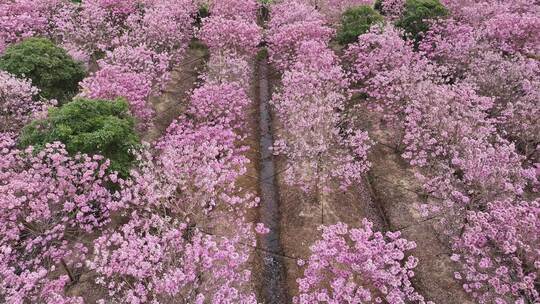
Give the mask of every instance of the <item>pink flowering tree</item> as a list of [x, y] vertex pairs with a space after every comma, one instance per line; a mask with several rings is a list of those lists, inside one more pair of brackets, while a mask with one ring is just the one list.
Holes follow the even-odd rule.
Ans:
[[114, 39], [120, 37], [123, 32], [126, 19], [128, 15], [136, 11], [136, 1], [131, 0], [127, 1], [119, 1], [115, 4], [99, 0], [88, 0], [78, 4], [73, 3], [61, 9], [54, 18], [54, 22], [57, 28], [56, 35], [57, 39], [65, 46], [69, 53], [75, 53], [82, 58], [86, 58], [89, 62], [102, 56], [105, 51], [110, 50], [115, 46], [112, 43]]
[[[311, 255], [304, 270], [304, 276], [297, 280], [300, 292], [294, 299], [294, 303], [306, 304], [311, 303], [380, 303], [384, 301], [390, 303], [432, 303], [425, 301], [423, 296], [416, 292], [410, 280], [414, 275], [413, 269], [418, 265], [418, 259], [413, 256], [406, 256], [407, 252], [415, 248], [416, 244], [400, 237], [400, 232], [374, 232], [372, 223], [365, 219], [359, 228], [349, 228], [344, 222], [329, 226], [321, 226], [322, 237], [311, 246]], [[304, 265], [305, 261], [299, 261], [300, 266]]]
[[260, 27], [257, 25], [255, 20], [231, 19], [220, 16], [211, 16], [204, 19], [203, 22], [202, 27], [198, 35], [202, 42], [206, 44], [212, 53], [214, 53], [225, 50], [249, 55], [253, 55], [257, 52], [257, 48], [262, 38]]
[[538, 124], [531, 119], [538, 111], [538, 103], [534, 102], [539, 90], [538, 81], [538, 61], [527, 57], [534, 58], [539, 51], [532, 45], [538, 45], [535, 41], [536, 37], [530, 37], [529, 33], [538, 21], [537, 17], [532, 17], [538, 9], [536, 5], [530, 5], [522, 1], [507, 2], [487, 1], [446, 1], [453, 14], [452, 18], [434, 25], [426, 35], [425, 40], [420, 47], [428, 57], [442, 67], [449, 81], [462, 81], [473, 84], [477, 87], [478, 94], [493, 97], [495, 102], [489, 114], [498, 119], [498, 132], [504, 137], [515, 142], [521, 153], [534, 162], [539, 158], [535, 151], [538, 144], [537, 134]]
[[238, 137], [232, 130], [221, 125], [196, 125], [186, 119], [181, 119], [170, 126], [166, 134], [156, 146], [160, 151], [160, 158], [167, 178], [175, 184], [181, 199], [172, 202], [172, 208], [182, 213], [198, 212], [202, 209], [210, 211], [225, 205], [253, 206], [259, 201], [250, 194], [241, 197], [235, 196], [236, 188], [235, 183], [238, 177], [246, 172], [246, 164], [250, 161], [242, 154], [247, 147], [236, 147], [235, 144]]
[[135, 73], [150, 81], [155, 92], [158, 93], [164, 89], [170, 78], [170, 71], [172, 67], [172, 61], [170, 53], [159, 53], [144, 44], [134, 47], [128, 46], [120, 46], [109, 52], [107, 52], [105, 57], [97, 62], [100, 69], [115, 68], [129, 72]]
[[193, 37], [194, 33], [193, 23], [195, 22], [195, 17], [197, 8], [192, 0], [145, 0], [144, 14], [132, 14], [127, 18], [126, 23], [127, 30], [118, 40], [112, 43], [119, 45], [127, 45], [135, 47], [143, 45], [150, 50], [164, 56], [169, 56], [173, 64], [178, 64], [183, 57], [189, 43]]
[[459, 263], [460, 271], [455, 273], [455, 277], [462, 282], [465, 290], [471, 293], [479, 303], [509, 303], [506, 298], [510, 297], [515, 299], [516, 303], [533, 303], [540, 300], [539, 292], [535, 287], [538, 281], [538, 272], [540, 268], [538, 245], [540, 241], [539, 237], [540, 221], [540, 205], [538, 200], [532, 201], [521, 201], [503, 200], [489, 203], [485, 211], [471, 211], [466, 215], [467, 223], [461, 236], [453, 245], [454, 254], [451, 259]]
[[221, 1], [212, 1], [210, 6], [210, 10], [211, 14], [229, 19], [241, 19], [249, 21], [255, 21], [257, 18], [257, 16], [260, 5], [257, 0], [223, 0]]
[[212, 236], [202, 232], [188, 222], [182, 222], [171, 218], [134, 212], [130, 216], [130, 221], [115, 231], [108, 232], [94, 241], [94, 257], [89, 263], [89, 267], [97, 273], [97, 283], [108, 289], [110, 298], [100, 300], [99, 303], [106, 303], [113, 299], [118, 302], [141, 303], [157, 302], [162, 303], [256, 303], [255, 295], [245, 289], [250, 279], [250, 271], [243, 268], [249, 257], [245, 247], [241, 247], [237, 243], [244, 237], [238, 236], [230, 238]]
[[294, 62], [297, 50], [301, 43], [306, 41], [313, 40], [323, 43], [329, 42], [334, 32], [330, 27], [325, 26], [324, 16], [312, 6], [295, 1], [284, 1], [271, 6], [271, 18], [268, 23], [267, 38], [269, 53], [269, 60], [273, 64], [282, 72], [291, 66]]
[[0, 70], [0, 132], [17, 132], [25, 125], [35, 118], [46, 113], [47, 108], [56, 104], [54, 100], [48, 101], [39, 99], [38, 94], [39, 90], [31, 85], [31, 81], [21, 79]]
[[356, 100], [360, 99], [359, 107], [367, 105], [369, 109], [381, 114], [384, 120], [394, 128], [401, 131], [403, 127], [403, 122], [405, 115], [405, 109], [410, 99], [410, 94], [419, 82], [430, 78], [434, 73], [434, 67], [418, 53], [414, 52], [412, 43], [403, 39], [403, 33], [392, 26], [388, 26], [383, 29], [375, 28], [371, 31], [358, 37], [358, 42], [350, 45], [346, 52], [345, 57], [348, 62], [348, 68], [351, 74], [353, 92], [357, 94]]
[[222, 84], [217, 84], [207, 83], [195, 90], [192, 95], [191, 104], [187, 111], [187, 114], [194, 117], [197, 122], [205, 122], [212, 125], [219, 125], [230, 129], [245, 130], [247, 121], [246, 110], [251, 102], [243, 87], [235, 82], [226, 82]]
[[23, 151], [14, 148], [14, 141], [3, 136], [0, 149], [1, 157], [0, 207], [2, 211], [0, 217], [1, 226], [0, 231], [0, 295], [10, 303], [36, 302], [55, 303], [65, 303], [59, 301], [67, 284], [76, 282], [80, 273], [84, 270], [84, 261], [90, 249], [88, 243], [92, 238], [92, 233], [110, 222], [111, 203], [118, 198], [108, 188], [117, 182], [116, 175], [107, 173], [109, 162], [98, 156], [91, 157], [84, 155], [69, 156], [61, 143], [48, 144], [42, 151], [35, 153], [31, 147]]
[[540, 159], [537, 148], [540, 143], [539, 131], [540, 124], [536, 118], [540, 112], [540, 105], [537, 101], [540, 96], [540, 82], [537, 78], [540, 74], [540, 65], [537, 60], [529, 59], [518, 56], [508, 58], [492, 51], [487, 51], [475, 57], [469, 65], [465, 77], [465, 81], [475, 84], [478, 93], [484, 96], [488, 96], [494, 98], [494, 105], [489, 114], [497, 119], [497, 129], [501, 135], [515, 142], [521, 153], [534, 162]]
[[249, 88], [250, 83], [253, 72], [252, 64], [248, 60], [248, 58], [233, 52], [220, 52], [212, 55], [208, 61], [205, 73], [201, 77], [202, 81], [209, 83], [216, 84], [233, 85], [233, 83], [245, 89]]
[[301, 45], [298, 52], [298, 61], [292, 66], [291, 70], [284, 73], [282, 80], [282, 88], [273, 96], [272, 103], [275, 107], [277, 115], [283, 125], [283, 130], [274, 143], [274, 153], [287, 155], [288, 169], [284, 174], [287, 183], [299, 186], [306, 191], [328, 192], [331, 179], [338, 179], [343, 187], [348, 187], [354, 182], [358, 182], [369, 166], [367, 159], [367, 152], [370, 146], [370, 142], [367, 133], [340, 126], [343, 122], [343, 118], [340, 114], [344, 109], [347, 83], [344, 73], [337, 64], [335, 56], [324, 44], [317, 41], [308, 41]]
[[2, 53], [7, 45], [18, 42], [26, 38], [36, 36], [53, 36], [56, 28], [54, 20], [56, 16], [56, 12], [69, 5], [69, 2], [61, 0], [40, 0], [36, 1], [28, 0], [11, 0], [0, 3], [0, 53]]

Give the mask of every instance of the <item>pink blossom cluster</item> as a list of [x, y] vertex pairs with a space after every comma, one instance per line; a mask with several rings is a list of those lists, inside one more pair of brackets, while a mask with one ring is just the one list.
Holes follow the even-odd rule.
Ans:
[[7, 45], [18, 42], [26, 38], [38, 35], [42, 35], [47, 36], [51, 35], [54, 29], [54, 22], [53, 20], [57, 10], [59, 10], [66, 5], [62, 0], [41, 0], [37, 1], [29, 0], [11, 0], [0, 2], [0, 53], [2, 53]]
[[257, 52], [257, 48], [261, 41], [262, 37], [261, 28], [257, 25], [255, 12], [258, 10], [258, 3], [254, 0], [243, 1], [231, 0], [225, 1], [215, 1], [211, 7], [211, 16], [206, 18], [202, 22], [202, 27], [198, 35], [202, 42], [206, 44], [212, 53], [217, 53], [222, 51], [235, 52], [240, 54], [253, 55]]
[[86, 62], [90, 63], [101, 56], [105, 51], [110, 50], [115, 46], [111, 43], [123, 34], [126, 19], [129, 14], [134, 13], [137, 1], [133, 0], [119, 1], [86, 0], [79, 4], [72, 3], [61, 8], [54, 17], [53, 22], [56, 28], [54, 35], [56, 39], [67, 49], [70, 54], [77, 54], [77, 57], [86, 59]]
[[405, 114], [406, 101], [409, 99], [408, 94], [416, 87], [417, 83], [429, 78], [434, 72], [433, 66], [419, 54], [415, 52], [412, 43], [402, 39], [403, 32], [390, 25], [382, 29], [374, 28], [369, 32], [360, 36], [357, 43], [350, 45], [345, 53], [352, 79], [354, 81], [353, 92], [365, 96], [365, 101], [370, 109], [382, 114], [386, 121], [390, 122], [393, 127], [399, 130]]
[[266, 37], [269, 47], [270, 62], [274, 64], [280, 71], [284, 71], [290, 67], [295, 61], [297, 49], [302, 42], [313, 40], [324, 43], [328, 43], [335, 31], [326, 25], [323, 15], [316, 10], [312, 5], [305, 4], [300, 1], [283, 1], [280, 3], [276, 4], [271, 7], [271, 18], [268, 23], [268, 29], [266, 33]]
[[0, 54], [7, 45], [35, 35], [44, 29], [46, 25], [46, 21], [35, 8], [32, 1], [26, 0], [21, 0], [17, 1], [3, 1], [0, 5]]
[[20, 79], [4, 71], [0, 71], [0, 133], [9, 132], [17, 132], [30, 121], [40, 115], [45, 113], [47, 108], [56, 104], [54, 100], [48, 101], [39, 99], [38, 94], [39, 90], [35, 87], [33, 87], [30, 80], [26, 80]]
[[192, 101], [191, 106], [186, 113], [193, 116], [198, 121], [205, 122], [212, 125], [226, 126], [229, 129], [245, 129], [247, 120], [246, 113], [246, 109], [251, 102], [246, 93], [246, 87], [242, 87], [238, 82], [224, 82], [220, 84], [209, 82], [194, 90], [192, 97]]
[[160, 55], [169, 56], [172, 65], [179, 63], [183, 56], [189, 43], [193, 37], [194, 32], [193, 25], [197, 9], [195, 3], [191, 0], [145, 0], [143, 5], [144, 9], [144, 15], [132, 14], [127, 18], [126, 23], [127, 31], [120, 37], [112, 43], [116, 45], [144, 46]]
[[538, 101], [540, 97], [540, 63], [536, 60], [517, 55], [509, 59], [502, 54], [491, 51], [485, 51], [469, 64], [467, 70], [463, 73], [466, 82], [474, 83], [479, 94], [493, 98], [495, 103], [491, 111], [492, 115], [497, 118], [496, 126], [501, 134], [515, 142], [520, 149], [524, 151], [524, 155], [532, 159], [540, 160], [539, 155], [534, 155], [540, 140], [540, 123], [537, 118], [540, 113], [540, 105]]
[[66, 284], [73, 280], [73, 273], [82, 268], [89, 249], [86, 241], [91, 240], [93, 232], [109, 222], [112, 203], [118, 198], [106, 188], [118, 182], [116, 175], [107, 173], [109, 161], [99, 156], [76, 155], [70, 157], [61, 143], [47, 144], [43, 150], [36, 152], [31, 147], [23, 151], [16, 149], [14, 140], [2, 135], [0, 142], [1, 159], [0, 164], [0, 206], [2, 210], [0, 218], [0, 295], [9, 303], [22, 303], [26, 301], [49, 303], [80, 303], [80, 299], [63, 299], [63, 290]]
[[[233, 130], [223, 125], [196, 124], [186, 119], [182, 119], [170, 125], [166, 135], [157, 146], [160, 151], [160, 158], [168, 179], [175, 184], [182, 197], [177, 203], [192, 205], [199, 205], [198, 208], [213, 209], [221, 202], [226, 202], [233, 205], [238, 202], [230, 195], [234, 192], [236, 179], [247, 171], [245, 167], [249, 160], [242, 153], [247, 148], [234, 146], [238, 137]], [[182, 208], [186, 206], [178, 206], [175, 208]]]
[[248, 21], [256, 21], [258, 12], [260, 5], [257, 1], [251, 0], [224, 0], [220, 1], [216, 0], [211, 2], [210, 8], [210, 12], [214, 15], [229, 19], [242, 19]]
[[[274, 153], [287, 155], [288, 169], [284, 174], [287, 183], [300, 187], [307, 192], [314, 191], [329, 192], [333, 180], [339, 180], [342, 188], [346, 188], [361, 179], [363, 173], [368, 169], [367, 152], [371, 144], [366, 132], [342, 126], [344, 117], [339, 113], [344, 111], [347, 94], [348, 81], [344, 72], [339, 66], [337, 58], [329, 48], [327, 42], [316, 37], [304, 36], [297, 38], [295, 56], [290, 62], [274, 61], [278, 66], [287, 67], [282, 78], [282, 88], [271, 98], [278, 117], [283, 125], [283, 129], [274, 143]], [[284, 2], [275, 6], [270, 23], [270, 33], [285, 33], [293, 21], [292, 26], [304, 22], [302, 18], [314, 18], [319, 16], [314, 10], [297, 3]], [[287, 5], [297, 6], [310, 14], [284, 17], [281, 13]], [[272, 41], [270, 47], [276, 55], [282, 49]]]
[[[349, 228], [344, 222], [329, 226], [321, 226], [322, 238], [314, 243], [311, 247], [312, 254], [307, 262], [303, 277], [297, 280], [299, 284], [300, 294], [294, 297], [294, 303], [308, 304], [313, 303], [381, 303], [427, 303], [422, 296], [415, 291], [411, 282], [418, 259], [413, 256], [406, 256], [406, 252], [415, 248], [416, 244], [401, 237], [400, 232], [389, 232], [385, 234], [374, 232], [372, 223], [364, 219], [360, 228]], [[328, 283], [323, 278], [329, 278]], [[300, 261], [301, 266], [306, 262]]]
[[342, 118], [338, 113], [344, 109], [346, 80], [342, 71], [337, 64], [335, 56], [325, 45], [317, 41], [308, 41], [301, 45], [298, 52], [300, 60], [294, 64], [291, 70], [285, 72], [282, 79], [282, 87], [278, 93], [273, 96], [272, 103], [275, 107], [277, 115], [281, 121], [284, 129], [275, 142], [274, 153], [279, 154], [286, 154], [289, 168], [284, 175], [287, 182], [301, 187], [306, 191], [312, 191], [318, 189], [324, 192], [329, 191], [328, 187], [333, 179], [338, 179], [344, 188], [359, 180], [368, 167], [367, 154], [370, 145], [367, 133], [350, 129], [344, 129], [340, 130], [338, 126]]
[[213, 54], [207, 63], [207, 67], [205, 73], [201, 77], [203, 81], [216, 84], [228, 84], [230, 85], [234, 83], [243, 88], [248, 88], [249, 86], [253, 71], [252, 65], [246, 58], [235, 52], [222, 52]]
[[[80, 95], [93, 98], [114, 99], [118, 97], [126, 98], [134, 115], [140, 120], [142, 129], [150, 124], [153, 114], [153, 110], [147, 102], [150, 96], [162, 90], [169, 79], [170, 70], [175, 63], [179, 62], [191, 37], [195, 7], [190, 0], [182, 1], [159, 0], [146, 3], [143, 15], [132, 9], [113, 10], [114, 22], [119, 22], [120, 31], [109, 37], [105, 45], [113, 50], [99, 49], [105, 53], [105, 58], [98, 61], [98, 71], [84, 80], [81, 84], [83, 91]], [[116, 7], [99, 2], [98, 8], [106, 11]], [[132, 4], [136, 8], [135, 3]]]
[[[508, 130], [523, 130], [522, 134], [530, 134], [527, 140], [520, 139], [520, 143], [534, 147], [534, 133], [539, 123], [532, 122], [526, 112], [533, 114], [538, 112], [538, 103], [532, 101], [539, 90], [538, 84], [538, 61], [534, 59], [539, 55], [539, 37], [533, 33], [538, 32], [540, 6], [526, 1], [491, 1], [447, 0], [443, 3], [452, 11], [451, 18], [431, 27], [420, 47], [426, 56], [448, 71], [446, 73], [452, 80], [464, 78], [479, 87], [479, 94], [496, 97], [494, 108], [499, 119], [509, 123], [501, 122]], [[500, 76], [510, 72], [512, 77], [510, 82], [501, 81]], [[490, 87], [486, 87], [486, 81], [492, 78]], [[514, 133], [513, 138], [523, 137]], [[494, 96], [500, 93], [505, 95], [500, 97]], [[491, 88], [494, 92], [488, 93]], [[507, 92], [501, 92], [502, 88]]]
[[540, 201], [537, 199], [533, 201], [517, 201], [507, 200], [490, 202], [485, 211], [469, 211], [466, 215], [468, 223], [461, 237], [453, 246], [458, 251], [452, 256], [453, 260], [462, 264], [464, 271], [455, 273], [456, 279], [465, 281], [464, 286], [465, 290], [475, 295], [479, 303], [507, 303], [506, 296], [511, 295], [519, 299], [515, 303], [534, 302], [540, 300], [540, 295], [535, 285], [537, 281], [537, 274], [540, 268], [540, 252], [538, 245], [540, 241], [538, 231], [540, 224]]
[[539, 9], [538, 4], [523, 0], [511, 1], [481, 0], [483, 1], [446, 0], [442, 2], [451, 10], [453, 18], [464, 24], [468, 24], [474, 27], [476, 31], [481, 33], [481, 39], [489, 44], [493, 47], [506, 52], [537, 56], [540, 52], [538, 35], [534, 35], [540, 25]]
[[[243, 55], [232, 51], [219, 53], [211, 50], [211, 58], [208, 62], [207, 72], [201, 77], [202, 85], [194, 90], [186, 112], [170, 125], [166, 133], [156, 144], [154, 154], [147, 149], [141, 151], [138, 168], [132, 172], [132, 179], [127, 181], [121, 193], [121, 201], [116, 204], [126, 210], [122, 213], [130, 220], [116, 230], [107, 231], [95, 241], [95, 256], [87, 265], [98, 274], [97, 282], [109, 291], [109, 298], [102, 299], [100, 303], [107, 303], [108, 299], [114, 299], [119, 302], [140, 303], [175, 303], [184, 301], [190, 303], [256, 303], [256, 298], [249, 285], [250, 275], [246, 264], [249, 254], [248, 246], [255, 246], [255, 241], [252, 224], [246, 223], [245, 212], [258, 203], [258, 199], [252, 194], [237, 186], [237, 179], [246, 172], [246, 164], [250, 161], [244, 154], [246, 148], [241, 142], [245, 131], [240, 126], [250, 101], [246, 93], [248, 88], [251, 68]], [[227, 7], [231, 11], [242, 11], [242, 3], [236, 2], [235, 7]], [[225, 225], [225, 229], [218, 230], [220, 235], [213, 232], [216, 225]], [[138, 63], [134, 65], [144, 70], [144, 64]], [[258, 231], [265, 232], [264, 227], [257, 227]]]
[[534, 151], [539, 143], [537, 131], [540, 125], [536, 119], [532, 119], [540, 110], [537, 97], [540, 92], [539, 78], [540, 72], [538, 60], [534, 59], [540, 50], [531, 47], [539, 45], [536, 37], [528, 37], [536, 31], [531, 28], [539, 19], [531, 16], [540, 10], [538, 5], [527, 4], [522, 1], [502, 2], [485, 1], [456, 3], [449, 1], [448, 5], [454, 13], [453, 18], [432, 27], [420, 47], [427, 57], [444, 69], [450, 81], [461, 80], [473, 84], [481, 95], [493, 97], [495, 102], [492, 111], [492, 116], [496, 117], [499, 130], [502, 135], [516, 142], [520, 150], [525, 150], [525, 155], [534, 159], [539, 159]]
[[[118, 230], [107, 233], [97, 239], [94, 243], [94, 257], [89, 263], [89, 267], [98, 273], [97, 283], [108, 288], [110, 297], [122, 303], [176, 303], [180, 302], [193, 303], [257, 303], [254, 294], [245, 295], [240, 287], [250, 281], [250, 271], [241, 269], [249, 257], [246, 252], [236, 250], [241, 237], [223, 238], [206, 235], [191, 224], [156, 215], [141, 215], [135, 212], [130, 217], [130, 221]], [[104, 299], [97, 303], [108, 303]]]

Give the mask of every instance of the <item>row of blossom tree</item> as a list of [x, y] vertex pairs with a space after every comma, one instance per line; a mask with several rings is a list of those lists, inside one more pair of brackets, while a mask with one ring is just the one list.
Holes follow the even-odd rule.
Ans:
[[[357, 106], [368, 106], [384, 115], [387, 122], [401, 135], [396, 139], [404, 159], [417, 169], [417, 175], [428, 198], [422, 209], [424, 214], [439, 219], [439, 225], [453, 253], [451, 257], [456, 263], [455, 277], [478, 303], [534, 303], [540, 300], [538, 291], [540, 207], [538, 196], [540, 83], [539, 48], [538, 31], [540, 24], [539, 5], [524, 1], [449, 1], [443, 1], [449, 11], [449, 16], [429, 22], [429, 29], [415, 42], [403, 39], [408, 36], [391, 23], [374, 27], [370, 32], [360, 36], [357, 43], [350, 45], [346, 52], [355, 89], [367, 98]], [[403, 15], [405, 7], [394, 13]]]
[[[349, 97], [349, 78], [339, 65], [339, 61], [328, 45], [335, 31], [326, 26], [326, 17], [307, 1], [283, 1], [271, 7], [271, 18], [268, 25], [268, 38], [270, 61], [283, 73], [281, 86], [271, 99], [279, 121], [283, 127], [275, 142], [274, 153], [285, 155], [288, 170], [284, 172], [286, 183], [316, 194], [320, 198], [331, 193], [336, 182], [345, 190], [349, 187], [362, 182], [363, 175], [370, 166], [367, 156], [371, 143], [366, 132], [348, 126], [345, 122], [345, 105]], [[401, 303], [408, 302], [425, 303], [423, 296], [416, 292], [410, 280], [418, 260], [412, 256], [406, 256], [406, 252], [416, 247], [415, 243], [400, 238], [400, 232], [383, 234], [372, 230], [373, 223], [363, 220], [357, 229], [342, 223], [321, 227], [323, 237], [311, 246], [312, 255], [306, 261], [300, 260], [298, 265], [305, 265], [304, 274], [298, 281], [300, 293], [294, 297], [294, 303], [358, 303], [377, 302]], [[335, 2], [331, 7], [319, 7], [331, 17], [335, 10], [340, 10], [347, 4]]]

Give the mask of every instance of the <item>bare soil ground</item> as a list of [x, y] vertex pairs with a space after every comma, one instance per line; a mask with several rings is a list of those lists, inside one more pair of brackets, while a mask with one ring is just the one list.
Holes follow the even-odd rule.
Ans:
[[453, 277], [454, 266], [450, 259], [450, 249], [438, 238], [438, 234], [433, 227], [434, 220], [427, 220], [422, 217], [417, 210], [417, 204], [423, 202], [420, 194], [420, 187], [414, 176], [414, 170], [401, 158], [400, 153], [387, 144], [393, 136], [393, 130], [385, 128], [380, 122], [379, 118], [373, 115], [360, 118], [370, 122], [370, 135], [377, 143], [372, 149], [370, 156], [372, 167], [368, 174], [368, 179], [373, 189], [374, 195], [388, 221], [389, 229], [395, 231], [399, 230], [405, 238], [416, 242], [417, 248], [410, 253], [419, 259], [419, 264], [415, 271], [416, 275], [413, 281], [417, 289], [429, 299], [437, 303], [454, 304], [474, 303]]
[[196, 41], [192, 42], [180, 64], [174, 68], [171, 74], [171, 79], [166, 88], [161, 95], [151, 97], [150, 102], [155, 111], [155, 117], [153, 126], [147, 132], [144, 136], [145, 141], [151, 142], [163, 135], [172, 121], [185, 111], [186, 107], [189, 103], [189, 99], [191, 92], [196, 86], [197, 80], [205, 65], [205, 61], [208, 57], [208, 52], [206, 48], [201, 47]]

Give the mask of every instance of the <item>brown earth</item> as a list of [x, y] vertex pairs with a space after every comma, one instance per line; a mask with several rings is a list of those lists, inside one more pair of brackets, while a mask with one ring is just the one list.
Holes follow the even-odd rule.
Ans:
[[372, 149], [370, 156], [372, 167], [368, 174], [368, 178], [373, 189], [375, 196], [388, 220], [390, 230], [395, 231], [399, 230], [406, 239], [416, 242], [417, 248], [410, 253], [419, 259], [419, 264], [415, 270], [416, 274], [412, 282], [418, 290], [428, 299], [436, 303], [457, 304], [474, 303], [459, 284], [453, 277], [455, 267], [450, 259], [450, 249], [439, 238], [433, 226], [435, 220], [427, 220], [422, 217], [417, 210], [417, 204], [423, 202], [420, 194], [420, 188], [414, 176], [414, 171], [390, 145], [386, 145], [392, 136], [392, 130], [382, 128], [378, 117], [364, 117], [372, 124], [369, 129], [371, 138], [379, 142]]
[[143, 139], [149, 142], [154, 141], [164, 134], [167, 128], [175, 118], [185, 111], [186, 107], [189, 103], [189, 99], [191, 92], [196, 86], [200, 74], [205, 65], [205, 61], [209, 58], [207, 49], [194, 40], [190, 45], [181, 63], [172, 70], [170, 81], [163, 92], [158, 96], [152, 96], [149, 101], [155, 111], [155, 116], [152, 127], [144, 134]]

